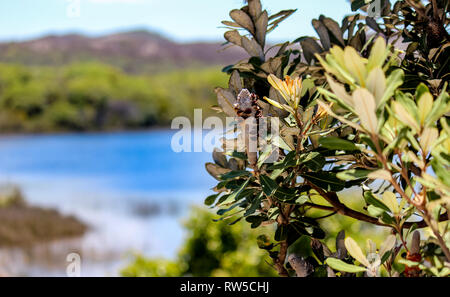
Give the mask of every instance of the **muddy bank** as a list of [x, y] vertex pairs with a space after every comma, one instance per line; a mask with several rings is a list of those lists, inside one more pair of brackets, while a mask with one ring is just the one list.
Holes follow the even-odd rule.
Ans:
[[35, 244], [51, 242], [56, 240], [72, 238], [82, 236], [87, 230], [87, 226], [73, 216], [64, 216], [57, 211], [52, 209], [45, 209], [29, 205], [25, 201], [19, 190], [15, 188], [6, 189], [2, 188], [0, 196], [0, 247], [28, 247]]

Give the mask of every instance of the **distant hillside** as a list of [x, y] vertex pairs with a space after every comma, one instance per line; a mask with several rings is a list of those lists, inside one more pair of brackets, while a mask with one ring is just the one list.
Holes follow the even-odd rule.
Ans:
[[145, 73], [197, 66], [225, 65], [233, 63], [246, 56], [240, 48], [233, 47], [221, 52], [221, 43], [176, 43], [157, 34], [146, 31], [133, 31], [97, 37], [88, 37], [76, 34], [57, 36], [48, 36], [38, 39], [21, 42], [0, 43], [0, 62], [17, 63], [29, 66], [59, 66], [77, 62], [99, 61], [118, 67], [129, 73]]

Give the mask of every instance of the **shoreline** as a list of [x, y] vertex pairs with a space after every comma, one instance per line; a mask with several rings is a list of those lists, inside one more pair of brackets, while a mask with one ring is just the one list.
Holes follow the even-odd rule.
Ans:
[[6, 189], [6, 193], [0, 196], [0, 248], [30, 247], [42, 243], [49, 243], [59, 240], [81, 237], [87, 233], [89, 227], [75, 216], [71, 215], [63, 215], [58, 210], [31, 205], [25, 201], [20, 190], [15, 188]]

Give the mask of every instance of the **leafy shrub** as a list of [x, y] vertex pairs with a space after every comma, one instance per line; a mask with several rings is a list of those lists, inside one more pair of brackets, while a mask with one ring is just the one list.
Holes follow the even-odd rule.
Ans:
[[[207, 198], [206, 204], [218, 207], [218, 214], [234, 222], [244, 219], [254, 228], [272, 225], [275, 231], [258, 237], [258, 247], [267, 251], [279, 276], [320, 276], [398, 276], [450, 275], [450, 234], [448, 227], [450, 202], [449, 149], [449, 96], [447, 91], [450, 39], [446, 27], [448, 23], [448, 1], [396, 1], [393, 5], [388, 1], [382, 1], [381, 18], [377, 20], [366, 15], [368, 3], [358, 0], [352, 1], [352, 10], [362, 12], [343, 18], [342, 25], [322, 15], [312, 23], [321, 40], [303, 35], [295, 41], [277, 45], [273, 51], [266, 50], [265, 35], [295, 11], [285, 10], [271, 16], [262, 8], [259, 0], [249, 0], [248, 5], [230, 12], [231, 21], [222, 22], [231, 29], [224, 34], [227, 41], [246, 50], [251, 58], [223, 68], [230, 76], [228, 89], [216, 88], [219, 107], [230, 117], [237, 118], [242, 131], [247, 128], [245, 120], [251, 118], [260, 126], [270, 118], [279, 118], [280, 135], [256, 134], [264, 145], [257, 146], [257, 152], [251, 151], [249, 134], [238, 133], [235, 140], [225, 139], [223, 150], [213, 152], [214, 163], [206, 163], [206, 170], [220, 182], [214, 189], [217, 193]], [[375, 225], [392, 232], [378, 245], [368, 238], [365, 250], [344, 229], [336, 236], [334, 253], [326, 244], [327, 230], [323, 229], [324, 222], [338, 214]], [[341, 201], [343, 190], [354, 188], [359, 194], [356, 198], [366, 205], [362, 210]], [[318, 217], [311, 209], [326, 211], [328, 215]], [[274, 161], [267, 161], [276, 151], [280, 157]], [[306, 250], [313, 251], [309, 258]]]

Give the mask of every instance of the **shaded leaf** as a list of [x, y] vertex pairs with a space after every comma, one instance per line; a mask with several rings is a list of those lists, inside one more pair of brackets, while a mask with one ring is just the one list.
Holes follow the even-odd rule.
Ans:
[[324, 147], [329, 149], [336, 150], [344, 150], [349, 151], [358, 150], [358, 149], [354, 143], [350, 141], [341, 138], [335, 137], [321, 137], [319, 140], [319, 144]]
[[325, 51], [327, 51], [331, 48], [331, 44], [327, 28], [326, 28], [322, 22], [316, 19], [312, 19], [312, 24], [314, 28], [318, 35], [319, 35], [322, 46]]
[[308, 64], [310, 64], [313, 59], [315, 58], [315, 54], [318, 54], [323, 52], [323, 50], [317, 43], [313, 38], [307, 37], [303, 39], [300, 42], [303, 52], [304, 57]]
[[343, 189], [344, 189], [345, 183], [346, 182], [342, 181], [336, 177], [336, 174], [329, 172], [308, 172], [310, 173], [306, 173], [302, 174], [302, 178], [303, 177], [312, 183], [321, 188], [328, 191], [339, 191]]
[[260, 178], [261, 185], [264, 192], [267, 196], [272, 196], [275, 191], [278, 187], [278, 184], [273, 180], [269, 177], [265, 175], [261, 175]]

